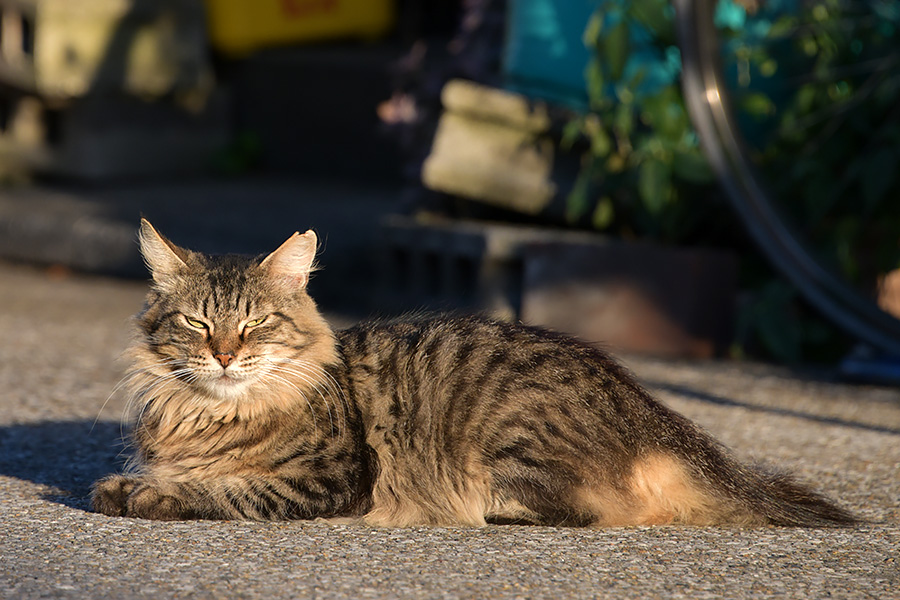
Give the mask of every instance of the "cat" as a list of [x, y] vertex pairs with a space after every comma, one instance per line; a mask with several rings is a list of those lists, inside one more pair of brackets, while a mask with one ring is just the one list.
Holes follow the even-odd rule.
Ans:
[[314, 232], [296, 233], [267, 257], [211, 256], [177, 247], [143, 219], [140, 231], [141, 250], [153, 279], [144, 309], [136, 316], [137, 334], [130, 353], [135, 365], [127, 376], [136, 413], [130, 435], [136, 452], [130, 470], [98, 480], [91, 491], [94, 509], [107, 515], [163, 520], [204, 519], [348, 519], [378, 526], [522, 524], [601, 527], [675, 524], [705, 526], [842, 526], [858, 522], [853, 514], [784, 474], [767, 472], [739, 463], [720, 444], [687, 419], [653, 399], [624, 368], [597, 347], [545, 329], [473, 316], [412, 317], [404, 320], [365, 323], [334, 333], [306, 291], [318, 243]]

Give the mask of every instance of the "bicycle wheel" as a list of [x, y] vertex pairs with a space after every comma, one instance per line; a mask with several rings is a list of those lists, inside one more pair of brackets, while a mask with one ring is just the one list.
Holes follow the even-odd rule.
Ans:
[[[864, 3], [835, 0], [813, 3], [800, 1], [779, 3], [792, 20], [793, 29], [772, 30], [782, 21], [770, 20], [768, 31], [750, 28], [757, 39], [743, 40], [737, 67], [733, 60], [727, 73], [723, 66], [733, 53], [716, 24], [717, 0], [675, 0], [676, 23], [683, 62], [683, 88], [686, 104], [708, 160], [738, 215], [765, 256], [826, 318], [852, 336], [887, 353], [900, 356], [900, 320], [881, 310], [870, 296], [851, 283], [845, 270], [816, 230], [835, 226], [835, 202], [843, 200], [840, 189], [827, 190], [831, 206], [820, 207], [814, 224], [789, 220], [795, 198], [786, 197], [778, 166], [766, 163], [766, 152], [773, 140], [764, 122], [747, 123], [747, 116], [736, 111], [732, 100], [740, 93], [762, 106], [774, 135], [785, 136], [784, 123], [792, 118], [789, 107], [799, 93], [808, 96], [819, 86], [836, 86], [837, 94], [850, 89], [849, 101], [832, 103], [830, 108], [808, 107], [811, 117], [798, 125], [809, 127], [807, 131], [794, 131], [794, 139], [807, 144], [808, 157], [793, 155], [791, 160], [806, 160], [818, 170], [817, 157], [827, 143], [838, 143], [846, 137], [835, 132], [860, 126], [854, 115], [863, 115], [867, 124], [876, 116], [865, 112], [876, 92], [883, 95], [895, 87], [900, 95], [900, 83], [891, 67], [900, 64], [897, 40], [898, 29], [879, 32], [878, 10], [895, 10], [885, 2]], [[820, 34], [829, 10], [844, 10], [836, 24], [856, 62], [824, 64], [815, 55], [799, 61], [790, 48]], [[877, 49], [882, 55], [863, 61], [859, 45], [872, 37], [885, 42]], [[900, 140], [900, 111], [890, 107], [880, 130], [896, 127]], [[889, 181], [890, 189], [865, 189], [865, 193], [887, 195], [900, 188], [900, 177]], [[838, 147], [832, 151], [853, 158], [854, 147]], [[857, 181], [844, 173], [834, 179], [857, 186]], [[881, 156], [879, 167], [893, 170], [895, 165]], [[861, 216], [872, 218], [872, 206], [863, 206]], [[753, 79], [763, 84], [764, 92], [747, 84]], [[894, 237], [895, 255], [886, 259], [900, 265]], [[852, 174], [861, 186], [868, 185], [860, 174]], [[864, 162], [862, 168], [870, 172], [874, 167]], [[889, 226], [900, 225], [900, 214]], [[806, 185], [821, 185], [820, 181], [806, 181]], [[811, 252], [809, 240], [819, 243]], [[875, 28], [875, 34], [866, 34], [866, 28]], [[900, 23], [900, 9], [893, 16]]]

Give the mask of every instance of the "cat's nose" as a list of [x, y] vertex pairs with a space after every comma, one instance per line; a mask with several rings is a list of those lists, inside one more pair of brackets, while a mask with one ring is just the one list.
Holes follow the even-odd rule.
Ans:
[[221, 364], [224, 369], [234, 360], [235, 356], [234, 354], [226, 353], [219, 353], [214, 355], [214, 358]]

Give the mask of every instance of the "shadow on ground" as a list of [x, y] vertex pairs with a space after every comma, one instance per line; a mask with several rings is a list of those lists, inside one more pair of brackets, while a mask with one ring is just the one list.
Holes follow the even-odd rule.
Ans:
[[91, 484], [100, 477], [121, 469], [126, 457], [120, 424], [116, 422], [84, 420], [80, 421], [53, 421], [0, 427], [0, 475], [7, 476], [49, 487], [44, 493], [45, 499], [78, 509], [90, 510], [89, 494]]
[[900, 429], [893, 427], [887, 427], [840, 418], [813, 414], [805, 411], [773, 406], [761, 406], [694, 389], [688, 386], [650, 380], [643, 380], [644, 384], [652, 389], [667, 392], [693, 400], [705, 402], [721, 406], [735, 407], [785, 417], [794, 417], [817, 423], [851, 428], [880, 433], [893, 434], [900, 434]]

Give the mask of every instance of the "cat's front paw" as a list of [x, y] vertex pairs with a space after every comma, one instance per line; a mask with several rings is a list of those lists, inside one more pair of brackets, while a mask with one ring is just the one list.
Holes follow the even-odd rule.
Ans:
[[95, 511], [111, 516], [119, 516], [157, 520], [180, 520], [197, 518], [185, 501], [173, 494], [168, 494], [141, 479], [119, 475], [112, 475], [95, 482], [92, 491], [92, 502]]
[[120, 475], [110, 475], [93, 483], [91, 496], [92, 504], [94, 511], [111, 516], [126, 516], [127, 502], [132, 492], [139, 483], [137, 479]]
[[135, 489], [127, 499], [125, 516], [145, 519], [170, 521], [196, 518], [195, 514], [185, 501], [175, 495], [167, 494], [157, 488], [150, 485], [144, 484]]

